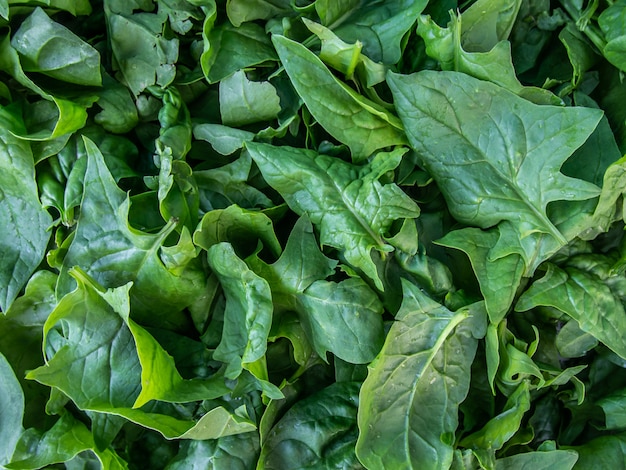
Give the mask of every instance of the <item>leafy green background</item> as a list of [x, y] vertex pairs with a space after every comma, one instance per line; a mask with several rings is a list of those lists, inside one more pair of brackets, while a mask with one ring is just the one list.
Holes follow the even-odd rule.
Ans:
[[626, 254], [625, 221], [626, 153], [626, 2], [622, 0], [391, 0], [0, 0], [0, 345], [0, 468], [207, 469], [446, 469], [465, 470], [626, 468]]

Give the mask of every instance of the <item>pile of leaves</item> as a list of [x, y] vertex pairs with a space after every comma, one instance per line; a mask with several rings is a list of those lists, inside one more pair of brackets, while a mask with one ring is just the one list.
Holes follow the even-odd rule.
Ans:
[[0, 0], [0, 467], [12, 469], [52, 468], [159, 469], [553, 469], [626, 468], [626, 248], [623, 193], [626, 183], [626, 2], [622, 0], [441, 0]]

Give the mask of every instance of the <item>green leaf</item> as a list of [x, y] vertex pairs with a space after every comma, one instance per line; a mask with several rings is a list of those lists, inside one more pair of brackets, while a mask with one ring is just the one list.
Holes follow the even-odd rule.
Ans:
[[394, 184], [382, 184], [377, 180], [384, 174], [398, 166], [405, 150], [401, 149], [390, 153], [379, 153], [368, 164], [361, 166], [352, 165], [338, 159], [307, 150], [285, 147], [276, 147], [266, 144], [248, 143], [247, 147], [253, 159], [259, 167], [266, 181], [281, 194], [292, 210], [300, 215], [306, 213], [314, 225], [319, 225], [321, 244], [340, 249], [348, 262], [361, 270], [374, 281], [379, 289], [383, 288], [370, 254], [372, 248], [384, 253], [394, 249], [384, 241], [383, 236], [390, 228], [393, 221], [400, 218], [413, 218], [419, 216], [419, 210], [415, 203]]
[[488, 0], [478, 0], [462, 13], [463, 22], [463, 26], [461, 38], [465, 49], [470, 51], [485, 52], [491, 50], [499, 41], [508, 39], [522, 2], [521, 0], [508, 0], [504, 1]]
[[272, 39], [282, 63], [294, 87], [317, 122], [335, 138], [350, 147], [355, 162], [362, 162], [376, 150], [387, 147], [406, 143], [402, 127], [397, 117], [375, 103], [358, 94], [337, 79], [317, 56], [304, 46], [285, 37], [276, 35]]
[[108, 131], [114, 133], [121, 134], [131, 131], [138, 123], [138, 119], [137, 110], [130, 91], [120, 83], [114, 80], [109, 75], [104, 75], [103, 80], [103, 88], [100, 92], [97, 104], [103, 110], [94, 117], [94, 121]]
[[270, 288], [267, 282], [250, 270], [242, 260], [238, 258], [230, 244], [223, 242], [212, 246], [207, 250], [208, 260], [211, 268], [218, 278], [226, 296], [226, 308], [224, 314], [224, 329], [221, 341], [214, 353], [214, 358], [227, 364], [225, 376], [233, 380], [240, 375], [243, 368], [248, 368], [253, 363], [264, 357], [267, 345], [267, 341], [271, 325], [273, 308]]
[[100, 69], [100, 56], [97, 50], [82, 40], [68, 29], [52, 20], [48, 16], [39, 6], [30, 16], [23, 21], [11, 40], [11, 44], [20, 55], [24, 72], [39, 72], [59, 80], [69, 83], [88, 86], [102, 86], [102, 80]]
[[10, 38], [8, 34], [0, 41], [0, 69], [11, 75], [18, 83], [54, 104], [57, 109], [57, 114], [51, 129], [42, 129], [31, 132], [22, 126], [17, 127], [7, 126], [4, 118], [1, 118], [3, 125], [10, 129], [13, 134], [27, 140], [42, 141], [54, 139], [76, 131], [84, 126], [87, 119], [87, 112], [84, 106], [60, 97], [54, 96], [46, 92], [28, 77], [23, 71], [18, 52], [10, 45]]
[[[208, 141], [214, 149], [222, 155], [230, 155], [243, 147], [245, 142], [253, 141], [254, 137], [254, 133], [240, 129], [217, 124], [204, 123], [194, 126], [193, 130], [193, 134], [196, 139]], [[213, 170], [204, 170], [204, 172], [197, 172], [196, 175], [206, 173]], [[249, 169], [245, 176], [247, 179]]]
[[[19, 139], [10, 133], [6, 127], [1, 127], [0, 132], [0, 224], [3, 228], [0, 237], [0, 310], [5, 314], [44, 256], [50, 235], [49, 229], [53, 220], [40, 204], [35, 177], [35, 168], [30, 143]], [[4, 120], [10, 120], [13, 128], [23, 128], [23, 124], [15, 109], [3, 108], [0, 113]]]
[[412, 27], [420, 14], [429, 2], [425, 0], [382, 0], [366, 1], [362, 0], [356, 3], [352, 1], [338, 2], [343, 4], [350, 9], [341, 18], [337, 18], [335, 24], [329, 26], [340, 38], [349, 43], [362, 42], [364, 54], [375, 61], [390, 65], [397, 63], [402, 53], [402, 41], [404, 36]]
[[217, 83], [238, 71], [269, 61], [277, 61], [278, 58], [269, 38], [262, 27], [254, 23], [245, 23], [235, 28], [229, 23], [225, 23], [214, 28], [207, 37], [209, 48], [206, 58], [202, 63], [206, 79], [211, 83]]
[[253, 271], [268, 281], [272, 292], [272, 299], [275, 311], [295, 311], [298, 306], [297, 297], [316, 281], [323, 280], [333, 273], [338, 262], [327, 257], [321, 252], [308, 217], [304, 215], [295, 223], [291, 232], [284, 251], [278, 260], [272, 264], [268, 264], [255, 255], [246, 258], [247, 263]]
[[561, 328], [556, 337], [555, 343], [560, 355], [566, 358], [582, 357], [589, 351], [598, 345], [598, 340], [592, 335], [581, 330], [580, 327], [576, 321], [569, 321]]
[[547, 204], [556, 200], [585, 200], [598, 195], [598, 187], [585, 181], [568, 177], [559, 172], [561, 165], [590, 135], [601, 118], [601, 113], [594, 109], [541, 106], [530, 103], [493, 84], [460, 73], [423, 71], [409, 76], [390, 74], [388, 78], [400, 117], [405, 125], [412, 146], [418, 153], [420, 162], [436, 180], [454, 217], [462, 223], [488, 229], [502, 221], [510, 221], [522, 239], [534, 234], [546, 235], [562, 246], [568, 242], [546, 215]]
[[224, 124], [230, 126], [238, 126], [275, 119], [281, 110], [279, 97], [273, 85], [269, 82], [252, 82], [247, 77], [245, 71], [241, 70], [220, 81], [219, 89], [220, 113]]
[[299, 305], [296, 309], [300, 316], [301, 321], [318, 355], [325, 360], [327, 350], [341, 359], [353, 364], [367, 364], [375, 358], [383, 344], [384, 337], [382, 313], [383, 307], [375, 292], [361, 278], [353, 278], [337, 283], [319, 280], [310, 285], [297, 299]]
[[606, 59], [622, 71], [626, 70], [626, 34], [624, 34], [624, 25], [626, 21], [624, 13], [625, 1], [618, 1], [610, 5], [598, 18], [598, 24], [604, 34], [607, 41], [602, 52]]
[[16, 469], [29, 469], [46, 467], [58, 463], [66, 462], [82, 452], [87, 451], [93, 453], [103, 468], [114, 470], [127, 468], [126, 463], [110, 448], [99, 450], [94, 443], [93, 436], [84, 424], [73, 417], [69, 412], [65, 412], [52, 428], [44, 433], [39, 433], [33, 428], [26, 431], [21, 437], [12, 462], [5, 468]]
[[583, 445], [567, 448], [578, 452], [579, 458], [572, 470], [583, 470], [591, 468], [609, 468], [617, 470], [622, 470], [626, 469], [626, 462], [623, 457], [626, 453], [626, 433], [619, 433], [621, 434], [602, 436], [594, 439]]
[[531, 400], [528, 381], [523, 381], [517, 388], [508, 398], [501, 413], [500, 413], [490, 420], [478, 431], [464, 437], [460, 443], [461, 446], [474, 449], [499, 450], [519, 431], [525, 413], [530, 410]]
[[317, 36], [321, 41], [320, 59], [325, 63], [336, 70], [344, 74], [347, 80], [353, 80], [355, 74], [367, 87], [371, 87], [384, 81], [387, 69], [384, 65], [373, 61], [361, 53], [363, 45], [359, 40], [353, 44], [349, 44], [343, 41], [329, 29], [319, 24], [303, 18], [303, 20], [308, 29]]
[[0, 466], [6, 465], [10, 461], [21, 434], [22, 430], [22, 421], [25, 407], [24, 400], [24, 396], [21, 386], [5, 356], [0, 353], [0, 440]]
[[496, 470], [523, 470], [531, 468], [535, 470], [550, 470], [558, 468], [560, 470], [571, 470], [575, 465], [578, 459], [578, 454], [574, 451], [554, 450], [552, 451], [545, 451], [527, 452], [499, 459], [496, 462]]
[[554, 307], [577, 321], [582, 330], [592, 335], [620, 356], [626, 359], [626, 340], [621, 333], [626, 323], [626, 312], [620, 300], [614, 296], [606, 282], [591, 274], [573, 267], [562, 269], [549, 263], [546, 275], [533, 283], [529, 289], [521, 296], [515, 307], [516, 311], [526, 311], [539, 306], [547, 306]]
[[166, 468], [168, 470], [186, 470], [190, 469], [217, 470], [248, 470], [256, 465], [259, 449], [259, 441], [258, 434], [254, 432], [223, 437], [218, 439], [200, 441], [196, 440], [189, 440], [181, 441], [179, 451], [175, 459], [169, 462]]
[[106, 17], [110, 35], [111, 49], [115, 61], [114, 63], [122, 80], [136, 96], [149, 86], [157, 84], [162, 87], [169, 85], [175, 77], [176, 72], [175, 63], [178, 58], [178, 41], [174, 39], [166, 39], [162, 34], [163, 25], [167, 17], [147, 13], [123, 15], [108, 9]]
[[72, 271], [78, 284], [76, 289], [62, 298], [44, 324], [44, 345], [52, 345], [46, 340], [54, 338], [54, 353], [45, 365], [29, 372], [27, 378], [58, 389], [70, 398], [80, 409], [119, 416], [158, 431], [168, 438], [187, 436], [191, 438], [206, 439], [255, 429], [247, 418], [234, 415], [221, 407], [215, 408], [196, 421], [135, 408], [152, 399], [180, 402], [215, 398], [223, 395], [227, 389], [220, 378], [213, 379], [184, 381], [175, 369], [173, 360], [147, 332], [128, 317], [130, 284], [114, 289], [105, 290], [81, 270], [76, 269]]
[[454, 451], [454, 436], [458, 423], [458, 406], [464, 400], [469, 388], [470, 370], [478, 342], [471, 336], [472, 310], [464, 309], [454, 313], [425, 296], [418, 288], [403, 279], [404, 300], [378, 357], [368, 368], [370, 372], [361, 389], [358, 419], [360, 432], [356, 449], [360, 461], [370, 469], [397, 468], [434, 469], [449, 468], [452, 463]]
[[419, 16], [417, 32], [426, 42], [426, 52], [429, 56], [438, 61], [443, 70], [461, 72], [482, 80], [490, 81], [512, 92], [539, 104], [561, 104], [561, 100], [550, 92], [540, 88], [523, 86], [517, 79], [511, 56], [511, 45], [506, 41], [499, 41], [491, 48], [478, 52], [466, 52], [461, 43], [462, 20], [466, 15], [456, 16], [451, 12], [451, 20], [446, 28], [441, 28], [437, 23], [427, 16]]
[[622, 430], [626, 429], [626, 390], [622, 389], [602, 398], [595, 403], [601, 407], [606, 418], [606, 428], [610, 430]]
[[242, 23], [261, 19], [268, 19], [281, 13], [285, 14], [291, 11], [291, 0], [227, 0], [226, 7], [226, 12], [230, 21], [236, 28], [242, 25]]
[[282, 249], [274, 231], [272, 220], [262, 212], [244, 209], [236, 205], [232, 205], [224, 209], [218, 209], [206, 213], [193, 234], [193, 243], [206, 250], [221, 242], [228, 242], [240, 250], [247, 250], [254, 249], [259, 241], [275, 256], [279, 256]]
[[78, 265], [104, 287], [117, 287], [133, 281], [131, 293], [137, 318], [149, 323], [160, 317], [171, 324], [184, 320], [176, 318], [176, 314], [192, 303], [194, 297], [200, 295], [204, 285], [204, 276], [191, 262], [181, 274], [169, 271], [158, 256], [165, 239], [176, 228], [172, 222], [159, 233], [150, 235], [130, 227], [128, 220], [130, 201], [126, 194], [118, 188], [105, 163], [101, 152], [91, 140], [84, 138], [88, 161], [80, 216], [73, 240], [66, 255], [57, 290], [61, 295], [70, 291], [74, 283], [67, 273], [70, 268]]
[[435, 243], [465, 252], [469, 258], [479, 283], [481, 291], [485, 299], [485, 304], [491, 323], [498, 324], [508, 312], [513, 302], [525, 270], [524, 262], [521, 256], [515, 252], [496, 260], [490, 260], [490, 252], [497, 242], [500, 234], [493, 230], [484, 231], [476, 228], [467, 228], [448, 232], [445, 237]]
[[359, 384], [354, 382], [343, 382], [334, 384], [296, 403], [285, 414], [273, 427], [263, 444], [257, 468], [261, 470], [277, 470], [335, 468], [363, 469], [355, 456], [354, 445], [358, 432], [356, 420], [358, 401]]

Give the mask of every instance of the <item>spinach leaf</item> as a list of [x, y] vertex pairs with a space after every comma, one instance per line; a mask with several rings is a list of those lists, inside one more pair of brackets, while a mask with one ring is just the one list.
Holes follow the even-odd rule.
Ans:
[[263, 144], [250, 143], [246, 146], [268, 183], [282, 195], [289, 206], [298, 214], [307, 214], [313, 224], [320, 226], [320, 243], [340, 249], [348, 262], [360, 269], [375, 282], [378, 288], [383, 288], [370, 254], [372, 247], [382, 253], [394, 250], [382, 237], [395, 219], [416, 217], [419, 213], [417, 205], [411, 200], [394, 184], [382, 185], [378, 180], [387, 172], [397, 167], [404, 151], [377, 154], [368, 165], [355, 166], [334, 158], [311, 151], [285, 147], [274, 147]]
[[[458, 424], [458, 406], [464, 399], [469, 389], [469, 371], [477, 346], [477, 340], [472, 337], [470, 322], [474, 322], [473, 315], [481, 315], [481, 310], [464, 309], [454, 313], [425, 296], [418, 288], [403, 280], [404, 299], [380, 354], [369, 367], [369, 373], [361, 389], [358, 418], [360, 431], [356, 449], [359, 460], [369, 468], [448, 468], [452, 463], [454, 451], [454, 431]], [[421, 413], [426, 407], [428, 414]]]

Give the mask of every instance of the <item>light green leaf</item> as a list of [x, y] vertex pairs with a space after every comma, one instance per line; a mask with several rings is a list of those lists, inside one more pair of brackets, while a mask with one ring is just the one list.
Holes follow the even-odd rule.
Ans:
[[362, 270], [369, 278], [373, 279], [379, 289], [383, 288], [370, 254], [372, 248], [384, 253], [394, 250], [382, 237], [390, 228], [393, 221], [400, 218], [413, 218], [419, 216], [419, 207], [394, 184], [381, 184], [378, 180], [383, 174], [397, 167], [405, 150], [401, 149], [388, 153], [378, 153], [367, 165], [355, 166], [338, 159], [307, 150], [288, 147], [275, 147], [267, 144], [249, 143], [247, 147], [253, 159], [259, 167], [266, 181], [281, 194], [291, 209], [300, 215], [307, 214], [313, 224], [319, 226], [321, 244], [335, 247], [341, 251], [349, 263]]
[[343, 382], [334, 384], [298, 402], [288, 410], [274, 426], [263, 443], [257, 467], [258, 470], [283, 470], [335, 468], [363, 469], [355, 455], [354, 446], [358, 433], [356, 420], [358, 400], [359, 384], [354, 382]]
[[272, 39], [282, 63], [294, 87], [315, 119], [335, 138], [350, 147], [355, 162], [362, 162], [378, 149], [406, 143], [402, 126], [397, 118], [375, 103], [365, 98], [338, 80], [315, 54], [302, 45], [282, 36], [274, 35]]
[[[242, 148], [245, 142], [253, 141], [255, 135], [254, 133], [237, 128], [230, 127], [219, 124], [202, 123], [194, 126], [193, 130], [193, 134], [196, 139], [200, 139], [209, 142], [214, 149], [219, 153], [223, 155], [229, 155]], [[197, 173], [205, 173], [213, 170], [205, 170]], [[247, 178], [249, 169], [245, 176]]]
[[118, 188], [106, 165], [99, 149], [91, 140], [84, 138], [88, 161], [80, 216], [73, 240], [66, 255], [57, 290], [61, 296], [70, 291], [74, 283], [67, 273], [70, 268], [78, 265], [104, 287], [117, 287], [133, 281], [131, 293], [136, 318], [148, 324], [157, 322], [160, 328], [167, 324], [172, 326], [181, 321], [187, 321], [176, 314], [192, 303], [193, 298], [200, 295], [204, 287], [204, 274], [190, 262], [181, 275], [179, 269], [177, 275], [165, 267], [158, 254], [166, 238], [176, 228], [174, 223], [167, 224], [160, 233], [150, 234], [139, 231], [130, 226], [128, 220], [130, 201], [126, 194]]
[[299, 305], [296, 309], [300, 316], [301, 321], [318, 355], [325, 360], [328, 350], [341, 359], [353, 364], [367, 364], [375, 358], [383, 344], [384, 338], [383, 322], [382, 318], [383, 306], [375, 292], [361, 278], [353, 278], [337, 283], [319, 280], [310, 285], [297, 299]]
[[586, 200], [598, 195], [598, 187], [585, 181], [567, 177], [559, 172], [561, 165], [591, 134], [602, 116], [599, 110], [584, 108], [567, 108], [535, 105], [491, 83], [482, 81], [461, 73], [424, 71], [408, 76], [389, 74], [388, 79], [399, 114], [405, 125], [412, 147], [417, 151], [420, 162], [436, 180], [454, 217], [463, 223], [487, 229], [503, 221], [510, 221], [521, 240], [533, 234], [547, 235], [559, 246], [568, 242], [546, 215], [547, 204], [556, 200]]
[[317, 36], [321, 41], [320, 59], [328, 65], [338, 71], [344, 74], [347, 80], [353, 80], [355, 75], [368, 87], [372, 87], [375, 85], [384, 81], [387, 69], [384, 65], [373, 61], [361, 53], [363, 45], [359, 40], [353, 44], [349, 44], [343, 41], [329, 29], [315, 22], [302, 18], [308, 29]]
[[626, 312], [622, 303], [611, 291], [610, 287], [602, 280], [590, 273], [571, 267], [564, 270], [550, 263], [546, 275], [533, 283], [529, 289], [521, 296], [515, 308], [516, 311], [526, 311], [539, 306], [548, 306], [553, 307], [568, 315], [579, 323], [580, 329], [592, 335], [620, 356], [626, 359], [626, 340], [622, 332], [626, 324]]
[[23, 70], [27, 72], [39, 72], [59, 80], [74, 84], [89, 86], [102, 86], [102, 80], [100, 69], [100, 56], [97, 50], [82, 40], [68, 29], [52, 20], [48, 16], [39, 6], [23, 22], [12, 38], [11, 43], [15, 50], [20, 54]]
[[[10, 133], [3, 125], [0, 129], [0, 224], [3, 228], [0, 237], [0, 310], [5, 314], [44, 256], [50, 235], [49, 229], [53, 220], [40, 204], [35, 177], [35, 168], [30, 143], [19, 139]], [[9, 121], [14, 129], [24, 129], [16, 108], [1, 108], [0, 113], [2, 121]]]
[[477, 347], [477, 340], [471, 337], [471, 310], [465, 309], [454, 313], [425, 296], [418, 288], [403, 279], [404, 300], [379, 355], [368, 368], [370, 372], [361, 389], [358, 419], [360, 432], [356, 448], [358, 458], [369, 469], [399, 468], [423, 470], [449, 468], [453, 461], [455, 433], [458, 425], [458, 406], [465, 398], [469, 389], [470, 369]]
[[604, 179], [601, 194], [593, 216], [596, 231], [600, 233], [607, 231], [612, 223], [616, 220], [626, 220], [626, 214], [621, 204], [618, 204], [618, 200], [626, 190], [626, 155], [611, 165], [604, 174]]
[[226, 308], [224, 314], [224, 328], [221, 341], [214, 353], [214, 358], [227, 364], [226, 377], [234, 379], [240, 375], [243, 368], [249, 367], [253, 363], [264, 357], [271, 325], [273, 308], [270, 288], [267, 282], [250, 270], [242, 260], [238, 258], [230, 244], [222, 242], [211, 246], [207, 252], [209, 264], [218, 278], [226, 296]]
[[220, 81], [219, 88], [220, 112], [223, 123], [228, 126], [238, 126], [275, 119], [281, 110], [279, 97], [273, 85], [269, 82], [258, 82], [250, 81], [247, 77], [245, 71], [241, 70]]

